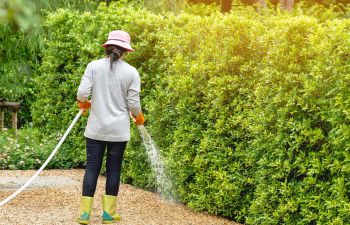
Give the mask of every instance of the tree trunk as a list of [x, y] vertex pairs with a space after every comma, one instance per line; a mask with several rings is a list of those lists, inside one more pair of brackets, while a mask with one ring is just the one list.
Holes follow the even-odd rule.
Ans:
[[280, 0], [281, 8], [286, 10], [291, 11], [293, 8], [294, 4], [294, 0]]
[[232, 4], [232, 0], [221, 0], [221, 11], [224, 12], [229, 12], [231, 9]]
[[259, 2], [261, 6], [261, 7], [266, 8], [267, 6], [266, 1], [264, 0], [259, 0]]

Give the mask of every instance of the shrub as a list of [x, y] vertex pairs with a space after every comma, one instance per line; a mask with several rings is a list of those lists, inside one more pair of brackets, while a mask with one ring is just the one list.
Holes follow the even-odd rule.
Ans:
[[349, 203], [348, 184], [349, 166], [347, 162], [348, 124], [348, 75], [350, 71], [348, 66], [349, 44], [349, 20], [337, 20], [322, 22], [310, 17], [280, 14], [270, 18], [228, 15], [214, 15], [204, 18], [180, 16], [177, 21], [185, 20], [181, 27], [175, 26], [167, 31], [170, 35], [161, 39], [158, 45], [165, 49], [165, 63], [168, 67], [149, 104], [149, 116], [153, 133], [162, 148], [166, 149], [169, 165], [174, 171], [180, 198], [194, 208], [221, 215], [251, 224], [307, 224], [320, 223], [348, 224], [350, 217], [345, 213]]

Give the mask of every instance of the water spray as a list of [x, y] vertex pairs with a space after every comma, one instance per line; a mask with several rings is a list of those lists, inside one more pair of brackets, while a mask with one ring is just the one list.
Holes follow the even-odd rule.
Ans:
[[163, 160], [156, 145], [147, 130], [143, 125], [139, 125], [141, 126], [138, 126], [148, 157], [151, 164], [151, 167], [155, 175], [156, 181], [157, 191], [161, 196], [170, 201], [175, 202], [176, 200], [174, 193], [173, 184], [166, 174], [165, 168], [163, 162]]

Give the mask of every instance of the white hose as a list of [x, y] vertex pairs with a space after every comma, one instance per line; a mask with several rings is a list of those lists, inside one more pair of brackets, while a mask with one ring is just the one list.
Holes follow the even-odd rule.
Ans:
[[22, 186], [15, 192], [7, 198], [1, 202], [0, 203], [0, 207], [4, 205], [10, 201], [14, 198], [20, 193], [28, 186], [29, 186], [34, 179], [38, 176], [51, 160], [58, 150], [62, 144], [81, 115], [83, 111], [84, 110], [80, 110], [68, 128], [55, 148], [47, 159], [37, 172]]

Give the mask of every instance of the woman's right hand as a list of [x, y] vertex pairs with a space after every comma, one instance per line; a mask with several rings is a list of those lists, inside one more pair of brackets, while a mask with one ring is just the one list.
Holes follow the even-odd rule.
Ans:
[[86, 115], [87, 110], [91, 108], [91, 102], [89, 100], [82, 102], [81, 103], [78, 99], [77, 104], [80, 110], [83, 110], [83, 115]]

